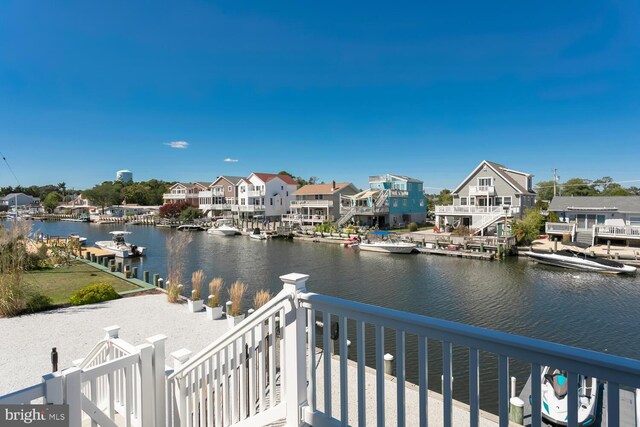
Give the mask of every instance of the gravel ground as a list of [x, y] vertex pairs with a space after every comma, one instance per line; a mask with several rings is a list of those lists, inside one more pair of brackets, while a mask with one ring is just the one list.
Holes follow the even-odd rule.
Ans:
[[173, 360], [168, 354], [185, 347], [195, 353], [228, 331], [226, 319], [208, 321], [205, 312], [194, 314], [187, 312], [186, 304], [169, 304], [165, 294], [145, 294], [92, 305], [72, 307], [12, 318], [0, 318], [0, 395], [39, 383], [43, 375], [51, 371], [50, 351], [52, 347], [56, 347], [59, 355], [59, 369], [71, 367], [73, 360], [83, 358], [105, 334], [103, 328], [113, 325], [120, 325], [120, 337], [133, 345], [145, 344], [147, 338], [157, 334], [165, 334], [168, 338], [166, 343], [167, 365], [173, 366]]

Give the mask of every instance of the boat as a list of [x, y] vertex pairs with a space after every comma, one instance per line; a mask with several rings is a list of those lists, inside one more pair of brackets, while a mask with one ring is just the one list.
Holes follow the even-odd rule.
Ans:
[[401, 241], [394, 233], [382, 231], [376, 231], [371, 234], [378, 239], [372, 240], [368, 237], [358, 244], [359, 250], [387, 253], [401, 253], [406, 254], [411, 253], [417, 250], [417, 245], [413, 243]]
[[255, 228], [252, 233], [249, 234], [249, 237], [256, 240], [265, 240], [267, 239], [267, 235], [265, 232], [261, 232], [259, 228]]
[[636, 273], [637, 268], [632, 266], [626, 265], [617, 261], [596, 257], [583, 252], [570, 249], [564, 249], [553, 253], [548, 253], [528, 251], [524, 253], [534, 260], [539, 263], [551, 265], [565, 268], [617, 274], [632, 274]]
[[98, 241], [94, 244], [100, 248], [109, 252], [113, 253], [118, 257], [126, 257], [141, 256], [145, 255], [145, 248], [125, 242], [125, 238], [124, 236], [132, 233], [125, 231], [111, 231], [110, 233], [113, 237], [111, 241]]
[[199, 225], [193, 224], [184, 224], [177, 227], [178, 232], [179, 231], [201, 231], [205, 230]]
[[[543, 366], [541, 377], [542, 405], [541, 414], [544, 419], [558, 425], [567, 425], [568, 420], [567, 407], [568, 377], [567, 372], [559, 369], [548, 366]], [[596, 420], [596, 414], [598, 394], [598, 384], [596, 378], [578, 374], [578, 426], [585, 426], [593, 425]]]
[[87, 238], [86, 237], [82, 237], [77, 234], [69, 234], [68, 236], [68, 240], [77, 240], [80, 246], [81, 245], [85, 245], [87, 240]]
[[357, 236], [351, 236], [343, 241], [341, 244], [344, 247], [356, 247], [359, 245], [360, 241], [359, 237]]
[[221, 226], [209, 228], [206, 233], [213, 235], [232, 236], [237, 234], [240, 232], [239, 229], [233, 226], [230, 226], [226, 224], [222, 224]]

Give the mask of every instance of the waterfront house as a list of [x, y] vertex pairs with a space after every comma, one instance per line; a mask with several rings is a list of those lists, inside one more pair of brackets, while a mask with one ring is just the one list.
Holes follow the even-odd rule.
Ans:
[[238, 204], [238, 185], [243, 179], [243, 177], [235, 176], [219, 176], [216, 180], [209, 185], [208, 189], [199, 193], [199, 205], [201, 210], [209, 217], [231, 217], [231, 207]]
[[239, 220], [258, 218], [265, 220], [270, 219], [280, 219], [282, 215], [287, 213], [291, 202], [294, 198], [293, 194], [297, 189], [297, 183], [294, 179], [287, 175], [283, 175], [263, 173], [251, 173], [247, 178], [243, 178], [238, 185], [238, 203], [231, 206], [231, 210]]
[[352, 196], [358, 193], [358, 189], [351, 183], [337, 183], [333, 180], [330, 184], [312, 184], [306, 185], [298, 189], [294, 193], [295, 199], [290, 202], [289, 214], [282, 215], [282, 221], [293, 224], [308, 225], [314, 225], [329, 222], [335, 223], [340, 217], [340, 201], [342, 196]]
[[1, 210], [16, 210], [21, 211], [27, 213], [36, 213], [41, 209], [41, 205], [40, 198], [31, 196], [23, 193], [11, 193], [1, 198], [0, 199], [0, 205], [4, 208]]
[[640, 196], [555, 196], [549, 205], [549, 211], [557, 213], [561, 223], [546, 223], [546, 233], [552, 236], [561, 236], [568, 233], [573, 240], [589, 244], [594, 244], [610, 242], [636, 246], [640, 245]]
[[342, 225], [349, 222], [372, 226], [376, 226], [384, 228], [389, 227], [403, 226], [411, 222], [422, 223], [426, 222], [427, 199], [423, 189], [423, 181], [405, 176], [392, 174], [369, 176], [369, 182], [370, 188], [355, 195], [342, 197], [341, 208], [341, 217], [337, 224]]
[[436, 224], [441, 230], [447, 226], [466, 226], [472, 229], [477, 233], [484, 234], [487, 227], [497, 225], [500, 233], [504, 223], [513, 218], [520, 218], [525, 210], [535, 205], [535, 193], [532, 187], [532, 179], [533, 175], [511, 169], [497, 163], [484, 160], [452, 191], [453, 204], [446, 206], [439, 205], [435, 206]]
[[177, 183], [171, 186], [168, 193], [163, 194], [163, 202], [164, 204], [180, 202], [185, 202], [195, 207], [199, 207], [199, 195], [200, 191], [206, 191], [209, 185], [209, 182], [194, 182], [190, 183]]

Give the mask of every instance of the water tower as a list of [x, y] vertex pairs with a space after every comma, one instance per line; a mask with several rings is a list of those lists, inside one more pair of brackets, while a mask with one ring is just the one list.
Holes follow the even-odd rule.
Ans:
[[131, 182], [133, 180], [133, 176], [131, 171], [127, 170], [121, 170], [116, 172], [116, 181], [119, 181], [123, 183]]

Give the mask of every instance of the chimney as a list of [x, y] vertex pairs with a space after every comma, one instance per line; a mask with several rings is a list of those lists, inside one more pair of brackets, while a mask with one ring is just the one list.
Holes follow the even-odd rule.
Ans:
[[332, 186], [331, 190], [334, 191], [336, 190], [336, 185], [335, 181], [336, 180], [332, 181]]

